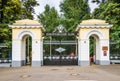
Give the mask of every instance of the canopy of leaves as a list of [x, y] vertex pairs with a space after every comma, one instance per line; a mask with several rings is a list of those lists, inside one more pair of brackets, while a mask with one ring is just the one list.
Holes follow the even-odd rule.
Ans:
[[10, 30], [7, 24], [10, 24], [14, 22], [15, 20], [22, 19], [26, 18], [33, 19], [33, 17], [32, 13], [34, 13], [34, 7], [38, 5], [37, 1], [35, 0], [0, 0], [0, 43], [2, 42], [3, 44], [3, 42], [7, 44], [8, 45], [12, 44], [10, 43], [12, 38], [11, 37], [12, 33], [11, 28]]
[[54, 7], [50, 8], [50, 6], [48, 5], [45, 6], [45, 11], [42, 13], [38, 15], [39, 20], [44, 26], [46, 30], [46, 32], [50, 32], [54, 31], [54, 29], [57, 25], [58, 27], [59, 21], [59, 16], [57, 12], [57, 9], [56, 11]]
[[60, 4], [61, 12], [63, 13], [64, 19], [63, 17], [64, 22], [63, 20], [64, 24], [64, 26], [65, 26], [67, 30], [68, 28], [68, 31], [74, 31], [76, 27], [78, 24], [79, 22], [80, 24], [81, 20], [89, 19], [90, 17], [90, 9], [88, 5], [88, 0], [62, 0], [64, 1]]
[[0, 43], [4, 43], [3, 42], [7, 44], [9, 47], [11, 44], [11, 33], [12, 35], [11, 29], [8, 28], [8, 25], [4, 24], [0, 24]]
[[19, 0], [0, 0], [0, 43], [4, 43], [3, 42], [7, 44], [7, 46], [10, 46], [11, 44], [11, 36], [12, 38], [11, 33], [12, 33], [7, 24], [9, 24], [13, 23], [17, 18], [18, 20], [21, 13], [21, 9], [22, 10], [21, 4]]
[[39, 5], [37, 1], [35, 0], [21, 0], [22, 6], [22, 12], [21, 19], [27, 19], [25, 18], [33, 19], [33, 15], [31, 15], [35, 13], [34, 8], [34, 7]]
[[11, 22], [19, 18], [19, 17], [21, 13], [21, 8], [22, 10], [21, 5], [21, 4], [19, 0], [0, 0], [1, 5], [0, 6], [0, 22], [3, 23], [13, 23]]

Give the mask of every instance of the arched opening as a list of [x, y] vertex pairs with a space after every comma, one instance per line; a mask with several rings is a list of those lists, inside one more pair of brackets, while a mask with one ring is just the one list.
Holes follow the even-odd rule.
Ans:
[[100, 54], [99, 49], [100, 51], [99, 47], [100, 49], [99, 45], [99, 41], [100, 41], [99, 37], [95, 34], [92, 34], [89, 38], [89, 47], [90, 51], [89, 52], [90, 56], [89, 54], [90, 60], [90, 64], [98, 64], [97, 61], [99, 60]]
[[22, 51], [21, 49], [22, 53], [22, 59], [24, 62], [22, 63], [25, 63], [21, 65], [31, 65], [32, 61], [32, 37], [29, 35], [24, 35], [22, 39]]

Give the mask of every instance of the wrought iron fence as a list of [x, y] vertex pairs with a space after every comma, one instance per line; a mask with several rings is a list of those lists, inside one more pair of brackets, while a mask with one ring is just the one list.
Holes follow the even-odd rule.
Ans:
[[71, 57], [73, 56], [44, 56], [44, 65], [77, 65], [78, 59], [78, 57], [77, 56]]
[[120, 63], [120, 44], [118, 43], [116, 42], [118, 41], [114, 41], [110, 42], [110, 60], [111, 64], [118, 63]]
[[0, 63], [11, 63], [13, 61], [8, 58], [5, 59], [0, 59]]

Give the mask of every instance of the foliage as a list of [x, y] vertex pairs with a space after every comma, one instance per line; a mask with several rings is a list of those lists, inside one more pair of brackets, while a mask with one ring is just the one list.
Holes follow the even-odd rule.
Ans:
[[64, 17], [63, 18], [64, 25], [66, 28], [67, 29], [69, 30], [67, 31], [74, 31], [76, 27], [78, 24], [79, 22], [80, 24], [81, 20], [89, 19], [90, 17], [90, 9], [88, 5], [88, 0], [62, 0], [64, 1], [60, 4], [61, 12], [62, 12]]
[[6, 44], [9, 48], [11, 45], [11, 36], [12, 38], [11, 33], [12, 33], [7, 24], [11, 24], [12, 23], [17, 19], [18, 19], [21, 13], [22, 7], [21, 9], [21, 4], [19, 0], [0, 0], [1, 5], [0, 6], [0, 43], [4, 43], [2, 42], [6, 43]]
[[12, 39], [11, 35], [12, 33], [11, 29], [8, 28], [8, 25], [4, 24], [0, 24], [0, 43], [4, 43], [2, 42], [6, 43], [6, 44], [9, 48], [11, 45], [11, 37]]
[[33, 15], [31, 15], [35, 13], [34, 8], [34, 7], [39, 5], [37, 1], [35, 0], [21, 0], [22, 6], [23, 6], [22, 9], [21, 19], [27, 19], [25, 18], [33, 19]]
[[[117, 43], [120, 44], [120, 0], [109, 0], [105, 3], [100, 3], [99, 8], [95, 9], [95, 10], [92, 15], [93, 18], [103, 19], [112, 24], [113, 24], [113, 26], [110, 31], [110, 39], [113, 41], [117, 41]], [[117, 45], [116, 48], [120, 47], [119, 45]]]
[[57, 25], [58, 27], [59, 21], [59, 16], [57, 12], [57, 9], [56, 11], [54, 7], [50, 8], [50, 6], [48, 5], [45, 6], [45, 11], [42, 13], [38, 15], [39, 21], [43, 24], [46, 29], [46, 32], [52, 32]]
[[13, 23], [11, 22], [19, 18], [19, 16], [21, 13], [21, 4], [19, 0], [0, 0], [1, 5], [0, 6], [0, 16], [1, 14], [0, 21], [1, 19], [0, 23]]
[[9, 48], [11, 45], [12, 32], [11, 29], [10, 30], [7, 24], [11, 24], [16, 20], [26, 18], [33, 19], [33, 15], [32, 15], [34, 12], [34, 7], [38, 5], [37, 1], [35, 0], [0, 0], [0, 43], [6, 43], [6, 44]]
[[90, 36], [89, 40], [90, 38], [90, 56], [93, 56], [94, 54], [95, 47], [95, 43], [93, 42], [95, 42], [95, 38], [91, 36]]
[[28, 19], [33, 19], [33, 15], [31, 15], [35, 13], [34, 8], [34, 7], [39, 5], [36, 0], [0, 0], [0, 22], [3, 23], [8, 23], [6, 24], [10, 23], [8, 24], [13, 23], [14, 20], [21, 19], [30, 18]]
[[5, 59], [7, 55], [6, 53], [2, 53], [2, 59]]

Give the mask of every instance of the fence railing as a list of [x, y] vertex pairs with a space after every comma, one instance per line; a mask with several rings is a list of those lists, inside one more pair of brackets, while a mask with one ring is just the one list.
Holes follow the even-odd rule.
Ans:
[[11, 63], [13, 61], [7, 58], [5, 59], [0, 58], [0, 63]]
[[75, 57], [71, 56], [44, 56], [44, 59], [64, 59], [62, 60], [67, 59], [65, 60], [70, 59], [78, 59], [78, 56], [73, 56]]
[[110, 62], [111, 64], [120, 63], [120, 54], [111, 54], [110, 57]]

